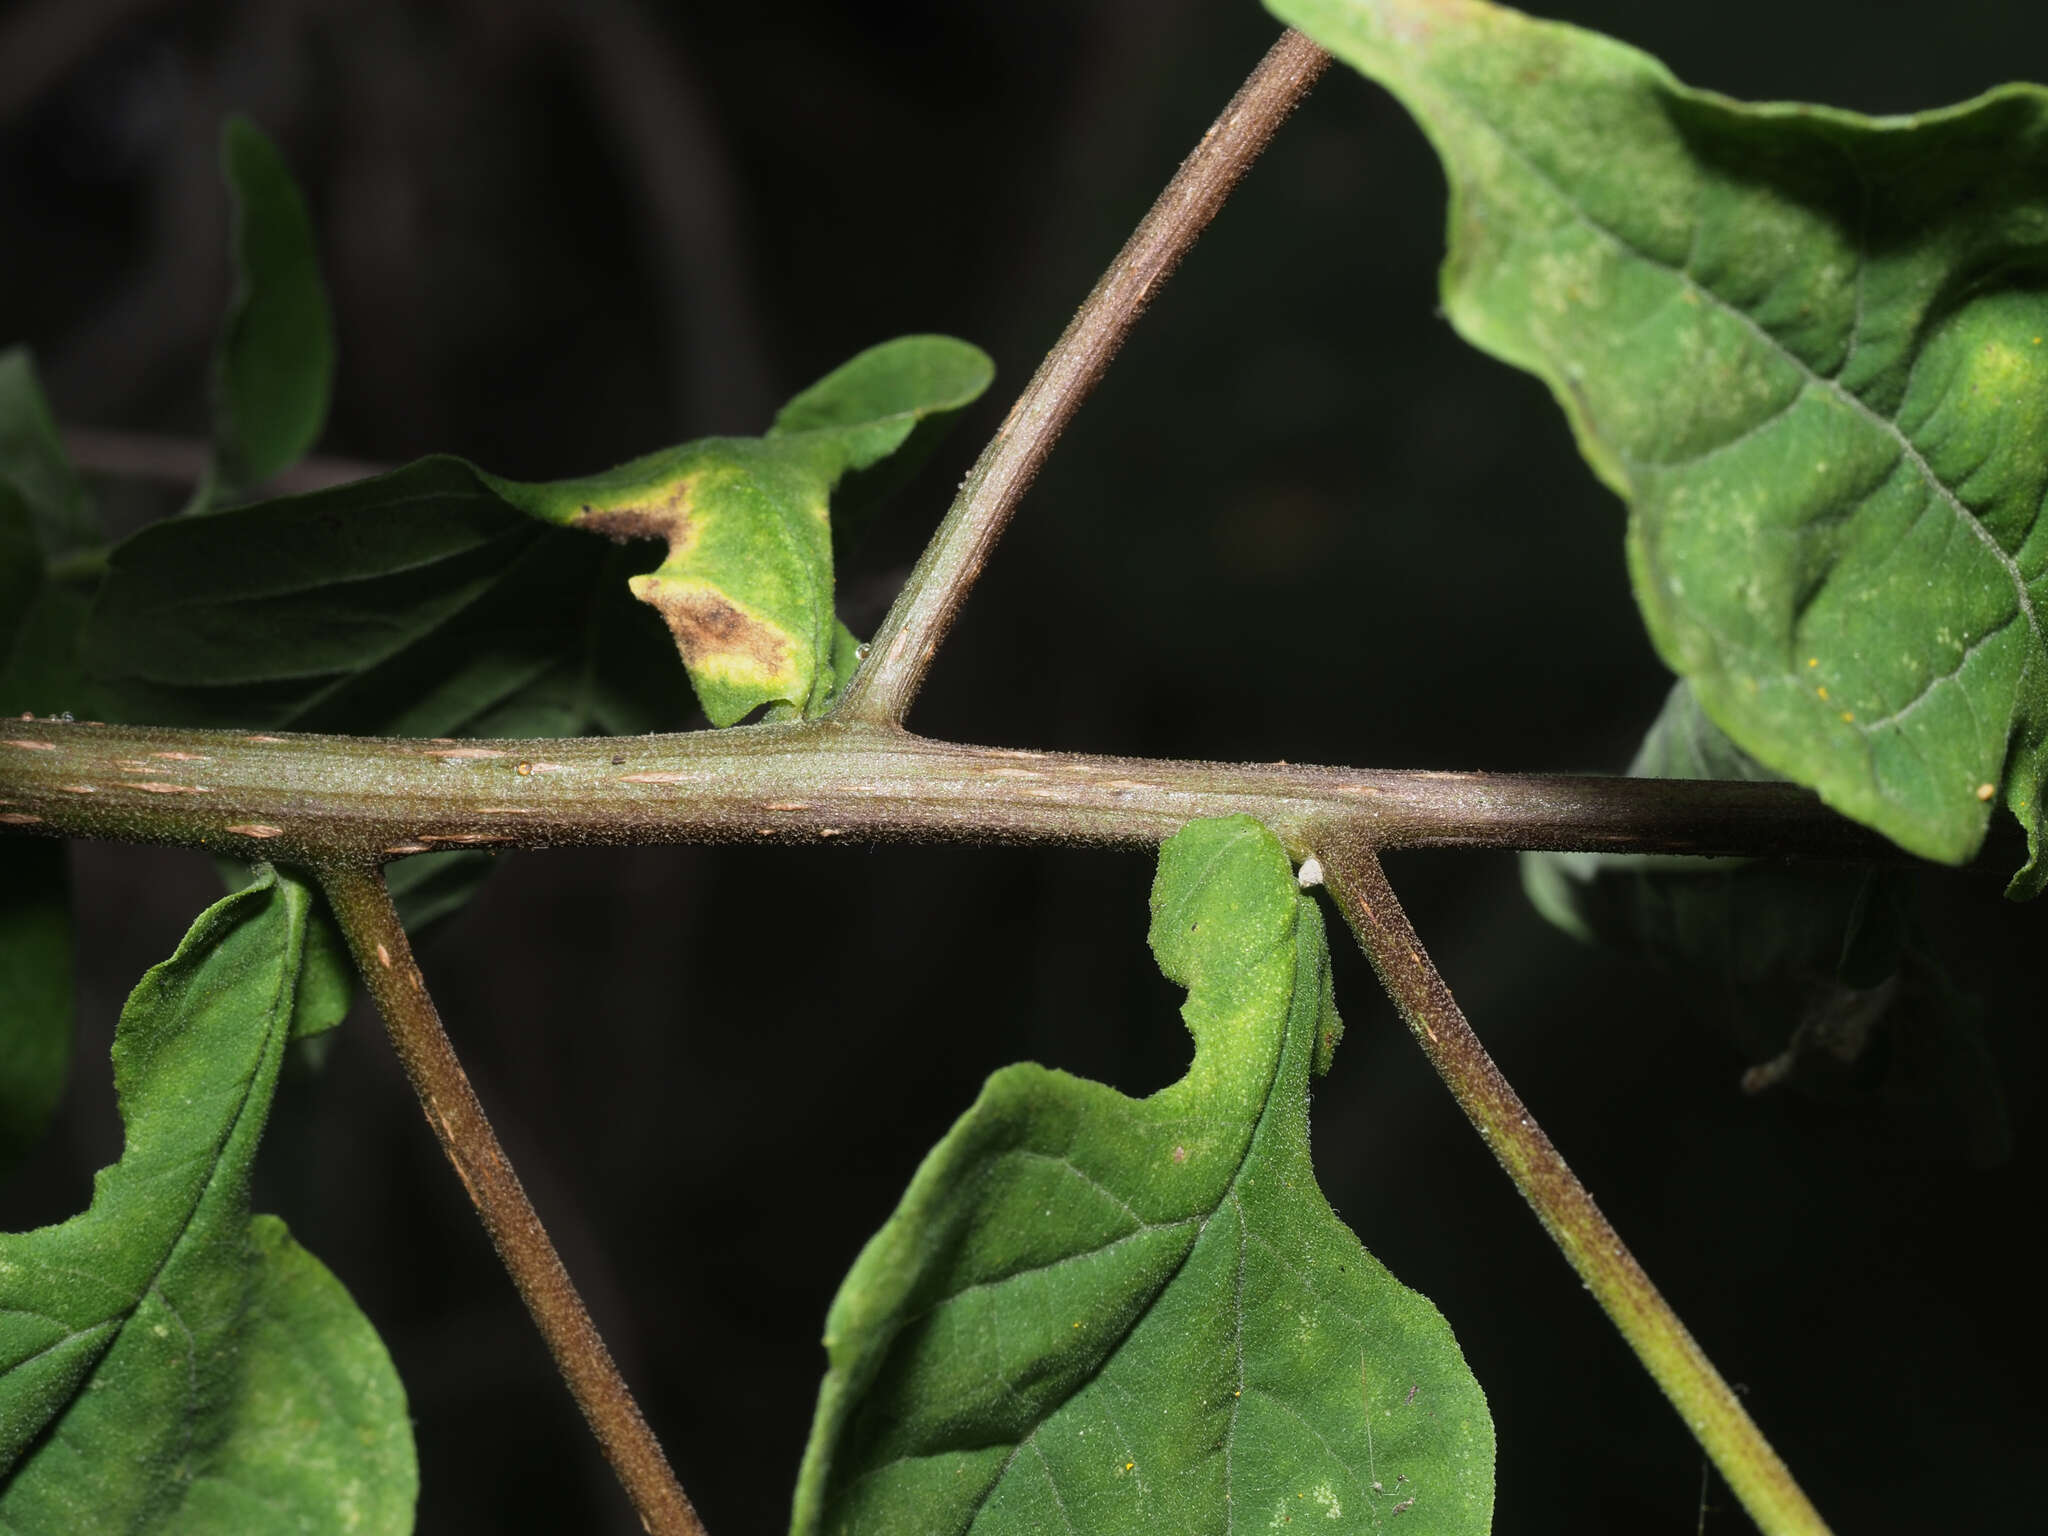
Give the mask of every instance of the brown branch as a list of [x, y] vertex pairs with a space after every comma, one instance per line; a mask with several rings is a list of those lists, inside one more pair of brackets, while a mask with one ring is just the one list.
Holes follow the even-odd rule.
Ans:
[[1426, 952], [1387, 881], [1372, 847], [1359, 840], [1337, 837], [1318, 842], [1316, 854], [1324, 879], [1394, 1003], [1440, 1076], [1545, 1228], [1767, 1536], [1826, 1536], [1827, 1526], [1729, 1387], [1629, 1251], [1485, 1050]]
[[703, 1536], [703, 1527], [614, 1363], [501, 1146], [446, 1034], [380, 874], [357, 864], [322, 868], [321, 882], [433, 1131], [475, 1207], [559, 1369], [643, 1523], [654, 1536]]
[[1282, 764], [1226, 765], [979, 748], [929, 740], [891, 727], [817, 722], [639, 737], [515, 741], [384, 739], [154, 728], [11, 718], [0, 720], [0, 830], [205, 847], [218, 853], [302, 863], [371, 862], [436, 849], [719, 842], [926, 841], [1154, 846], [1193, 819], [1243, 813], [1264, 821], [1299, 859], [1318, 836], [1341, 831], [1381, 848], [1422, 846], [1825, 858], [1893, 863], [1907, 857], [1882, 837], [1827, 810], [1813, 795], [1790, 784], [1357, 770]]
[[872, 643], [869, 661], [854, 675], [835, 713], [841, 720], [900, 725], [923, 682], [929, 666], [1004, 529], [1066, 426], [1107, 369], [1139, 316], [1330, 61], [1329, 53], [1291, 29], [1282, 35], [1182, 165], [1041, 364], [975, 465]]

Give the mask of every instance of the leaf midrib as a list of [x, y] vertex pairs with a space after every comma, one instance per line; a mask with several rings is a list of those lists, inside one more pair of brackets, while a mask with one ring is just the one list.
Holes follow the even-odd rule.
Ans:
[[[958, 1528], [959, 1536], [968, 1536], [987, 1501], [1002, 1484], [1024, 1449], [1035, 1446], [1036, 1436], [1050, 1418], [1099, 1379], [1100, 1373], [1120, 1352], [1160, 1299], [1169, 1291], [1193, 1255], [1209, 1227], [1227, 1205], [1236, 1208], [1242, 1224], [1243, 1214], [1237, 1191], [1273, 1108], [1274, 1091], [1291, 1042], [1294, 1005], [1300, 990], [1298, 983], [1291, 989], [1280, 1043], [1260, 1103], [1260, 1111], [1229, 1181], [1214, 1207], [1202, 1218], [1194, 1239], [1115, 1343], [1059, 1404], [1039, 1419], [1011, 1451]], [[1243, 1378], [1242, 1340], [1244, 1312], [1242, 1302], [1243, 1240], [1241, 1227], [1240, 1265], [1232, 1334], [1238, 1351], [1240, 1384]], [[1226, 1487], [1228, 1493], [1231, 1448], [1240, 1396], [1234, 1396], [1224, 1440]], [[1232, 1503], [1226, 1496], [1226, 1536], [1232, 1528]], [[1286, 942], [1290, 952], [1298, 942], [1298, 924]], [[892, 1463], [864, 1472], [863, 1481]]]
[[[279, 1011], [278, 1000], [285, 990], [288, 966], [279, 965], [268, 1014], [270, 1022], [263, 1035], [263, 1043], [241, 1085], [241, 1095], [209, 1151], [212, 1166], [147, 1280], [119, 1310], [46, 1346], [34, 1355], [10, 1368], [10, 1374], [72, 1340], [109, 1327], [113, 1332], [88, 1372], [98, 1369], [98, 1360], [103, 1360], [132, 1322], [141, 1305], [152, 1291], [163, 1297], [166, 1309], [177, 1315], [168, 1297], [160, 1289], [161, 1278], [184, 1242], [196, 1217], [218, 1181], [226, 1148], [242, 1122], [280, 1018], [289, 1019], [289, 1008]], [[43, 1426], [45, 1430], [78, 1399], [76, 1391]], [[183, 1328], [190, 1341], [190, 1328]]]

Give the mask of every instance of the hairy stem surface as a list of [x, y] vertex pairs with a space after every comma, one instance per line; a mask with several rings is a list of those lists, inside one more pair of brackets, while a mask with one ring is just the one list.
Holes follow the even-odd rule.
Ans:
[[1283, 34], [1197, 144], [1048, 353], [971, 471], [872, 643], [869, 659], [853, 677], [835, 713], [840, 720], [901, 723], [989, 555], [1058, 439], [1106, 370], [1158, 288], [1165, 282], [1271, 139], [1331, 61], [1324, 49], [1291, 29]]
[[1325, 880], [1395, 1005], [1440, 1076], [1527, 1202], [1766, 1536], [1826, 1536], [1828, 1528], [1742, 1405], [1624, 1244], [1485, 1050], [1426, 952], [1385, 877], [1374, 849], [1358, 840], [1332, 839], [1316, 849]]
[[308, 864], [369, 863], [440, 849], [688, 842], [927, 841], [1155, 846], [1192, 819], [1246, 813], [1268, 825], [1298, 859], [1330, 833], [1360, 837], [1376, 848], [1434, 846], [1903, 860], [1895, 847], [1789, 784], [1466, 773], [1390, 772], [1280, 764], [1215, 764], [993, 749], [932, 741], [892, 727], [815, 722], [643, 737], [518, 740], [387, 739], [194, 730], [0, 719], [0, 830], [203, 847], [219, 853]]
[[330, 865], [321, 869], [320, 880], [433, 1131], [461, 1181], [590, 1427], [648, 1531], [657, 1536], [704, 1536], [701, 1523], [633, 1399], [495, 1134], [443, 1028], [382, 878], [371, 867]]

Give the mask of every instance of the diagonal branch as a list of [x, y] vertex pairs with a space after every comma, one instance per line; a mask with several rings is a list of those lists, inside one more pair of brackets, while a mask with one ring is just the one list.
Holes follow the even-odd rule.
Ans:
[[494, 1133], [445, 1032], [380, 873], [361, 865], [323, 867], [319, 878], [432, 1129], [468, 1193], [585, 1418], [647, 1529], [654, 1536], [703, 1536], [703, 1527], [621, 1376]]
[[841, 720], [900, 725], [995, 544], [1063, 431], [1106, 370], [1157, 288], [1164, 283], [1331, 59], [1323, 49], [1290, 28], [1274, 45], [1179, 169], [1052, 348], [979, 458], [872, 643], [870, 659], [853, 677], [835, 713]]
[[1385, 877], [1374, 849], [1354, 839], [1330, 838], [1316, 848], [1324, 879], [1397, 1008], [1440, 1076], [1542, 1223], [1766, 1536], [1826, 1536], [1828, 1528], [1749, 1415], [1619, 1237], [1491, 1059], [1429, 959]]

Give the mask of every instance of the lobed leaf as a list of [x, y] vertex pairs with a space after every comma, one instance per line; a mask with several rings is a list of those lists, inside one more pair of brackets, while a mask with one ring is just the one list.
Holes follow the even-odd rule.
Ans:
[[127, 1137], [121, 1160], [97, 1175], [91, 1207], [67, 1222], [0, 1241], [0, 1531], [408, 1531], [417, 1477], [403, 1395], [383, 1346], [336, 1281], [286, 1239], [280, 1222], [248, 1216], [248, 1175], [295, 1016], [312, 896], [304, 884], [265, 868], [256, 883], [202, 913], [173, 957], [147, 974], [124, 1008], [114, 1043], [115, 1080]]
[[201, 499], [234, 499], [292, 465], [314, 446], [326, 422], [334, 369], [332, 324], [310, 216], [302, 195], [274, 144], [247, 118], [231, 117], [221, 131], [221, 165], [232, 200], [231, 250], [236, 282], [214, 357], [213, 473]]
[[796, 1494], [794, 1532], [1219, 1531], [1300, 1521], [1425, 1532], [1485, 1532], [1492, 1512], [1493, 1430], [1484, 1398], [1435, 1307], [1391, 1278], [1328, 1207], [1315, 1181], [1308, 1148], [1308, 1076], [1338, 1031], [1320, 912], [1269, 831], [1244, 817], [1193, 823], [1165, 844], [1153, 893], [1151, 942], [1163, 972], [1189, 989], [1183, 1013], [1196, 1045], [1185, 1079], [1143, 1100], [1033, 1064], [1004, 1068], [918, 1171], [895, 1214], [863, 1250], [833, 1303], [825, 1337], [830, 1360]]
[[1269, 8], [1393, 91], [1421, 121], [1452, 184], [1444, 307], [1468, 341], [1544, 379], [1562, 403], [1588, 461], [1630, 505], [1628, 552], [1637, 597], [1658, 650], [1739, 748], [1918, 854], [1957, 863], [1975, 853], [1998, 795], [2027, 829], [2034, 855], [2014, 890], [2031, 894], [2048, 876], [2041, 846], [2048, 761], [2048, 642], [2038, 610], [2048, 568], [2048, 91], [2014, 84], [1945, 111], [1882, 119], [1805, 105], [1747, 105], [1678, 84], [1655, 60], [1612, 40], [1473, 0], [1268, 0]]

